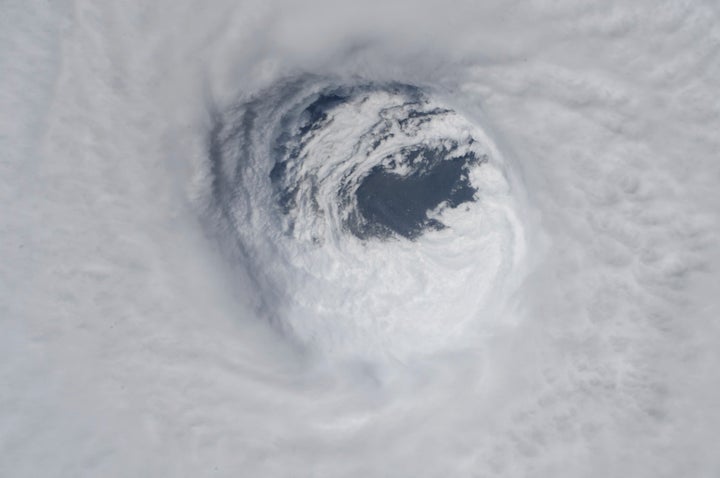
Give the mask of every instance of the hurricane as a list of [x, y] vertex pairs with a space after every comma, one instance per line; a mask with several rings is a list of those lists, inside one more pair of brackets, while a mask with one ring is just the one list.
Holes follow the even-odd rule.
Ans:
[[470, 341], [471, 331], [491, 330], [502, 296], [523, 261], [524, 231], [511, 181], [511, 169], [480, 125], [445, 105], [414, 85], [361, 83], [335, 86], [333, 80], [307, 78], [283, 81], [215, 120], [209, 141], [209, 167], [213, 181], [209, 209], [231, 235], [261, 294], [270, 320], [309, 347], [344, 356], [401, 358], [416, 351], [440, 350], [448, 342]]
[[0, 17], [0, 474], [4, 477], [569, 477], [720, 477], [717, 440], [720, 423], [719, 281], [720, 277], [720, 102], [720, 11], [714, 1], [437, 1], [137, 0], [5, 0]]

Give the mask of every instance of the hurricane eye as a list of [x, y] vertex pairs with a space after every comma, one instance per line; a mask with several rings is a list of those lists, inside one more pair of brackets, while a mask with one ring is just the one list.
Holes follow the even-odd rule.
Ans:
[[[272, 297], [268, 313], [304, 343], [326, 350], [356, 353], [363, 350], [397, 355], [440, 347], [485, 309], [492, 291], [502, 290], [520, 251], [523, 236], [504, 160], [481, 126], [433, 98], [419, 87], [399, 84], [359, 84], [336, 86], [299, 82], [287, 103], [278, 104], [279, 92], [264, 95], [240, 108], [241, 115], [228, 118], [222, 164], [234, 164], [228, 218], [252, 269], [262, 296]], [[461, 254], [468, 259], [462, 265], [452, 259]]]
[[429, 216], [429, 212], [444, 204], [451, 208], [455, 208], [464, 203], [474, 201], [476, 189], [469, 180], [469, 167], [479, 164], [480, 160], [473, 152], [453, 158], [452, 151], [444, 148], [415, 147], [401, 152], [401, 165], [410, 168], [411, 172], [405, 175], [393, 171], [398, 163], [392, 161], [389, 166], [376, 166], [361, 180], [356, 192], [358, 210], [360, 221], [349, 222], [348, 227], [357, 237], [364, 238], [375, 236], [385, 237], [394, 234], [410, 239], [414, 239], [428, 229], [438, 230], [446, 227], [442, 222]]

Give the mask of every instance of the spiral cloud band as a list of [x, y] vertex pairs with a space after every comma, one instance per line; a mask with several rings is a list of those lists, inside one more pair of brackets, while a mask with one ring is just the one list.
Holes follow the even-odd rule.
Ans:
[[519, 267], [524, 251], [524, 236], [505, 160], [483, 129], [431, 97], [420, 88], [408, 85], [364, 83], [338, 86], [318, 79], [301, 79], [279, 85], [218, 119], [211, 141], [216, 200], [246, 256], [261, 293], [273, 303], [269, 314], [303, 343], [324, 351], [347, 355], [403, 357], [410, 353], [436, 351], [490, 322], [513, 273]]

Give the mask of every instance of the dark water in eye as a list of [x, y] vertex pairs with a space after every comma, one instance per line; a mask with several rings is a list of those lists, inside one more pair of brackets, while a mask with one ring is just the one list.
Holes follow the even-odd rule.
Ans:
[[311, 130], [320, 127], [327, 118], [328, 112], [347, 101], [349, 97], [338, 92], [322, 94], [306, 108], [303, 114], [304, 124], [299, 131], [301, 136], [306, 134]]
[[467, 176], [467, 166], [478, 161], [473, 154], [450, 159], [438, 157], [444, 152], [426, 149], [421, 152], [414, 151], [412, 160], [422, 153], [422, 162], [414, 172], [404, 176], [391, 172], [380, 166], [375, 167], [361, 182], [356, 193], [359, 211], [364, 219], [364, 224], [353, 232], [361, 237], [374, 236], [386, 237], [395, 234], [413, 240], [428, 229], [441, 229], [445, 227], [441, 222], [427, 217], [427, 212], [444, 202], [451, 208], [474, 200], [475, 189], [471, 185]]

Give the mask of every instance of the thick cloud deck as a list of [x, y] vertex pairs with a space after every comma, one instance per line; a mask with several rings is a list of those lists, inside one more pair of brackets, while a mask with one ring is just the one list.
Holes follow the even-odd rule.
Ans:
[[[713, 0], [374, 1], [78, 1], [7, 0], [0, 16], [0, 337], [0, 477], [324, 477], [663, 478], [720, 476], [720, 346], [720, 100], [720, 2]], [[424, 185], [405, 217], [399, 187], [366, 203], [373, 181], [422, 179], [425, 172], [401, 163], [415, 150], [437, 155], [452, 174], [432, 202]], [[335, 354], [416, 354], [404, 361], [341, 361]], [[375, 214], [374, 204], [397, 204], [400, 218]], [[480, 161], [455, 168], [452, 161], [471, 153]], [[441, 347], [449, 353], [422, 354]]]

